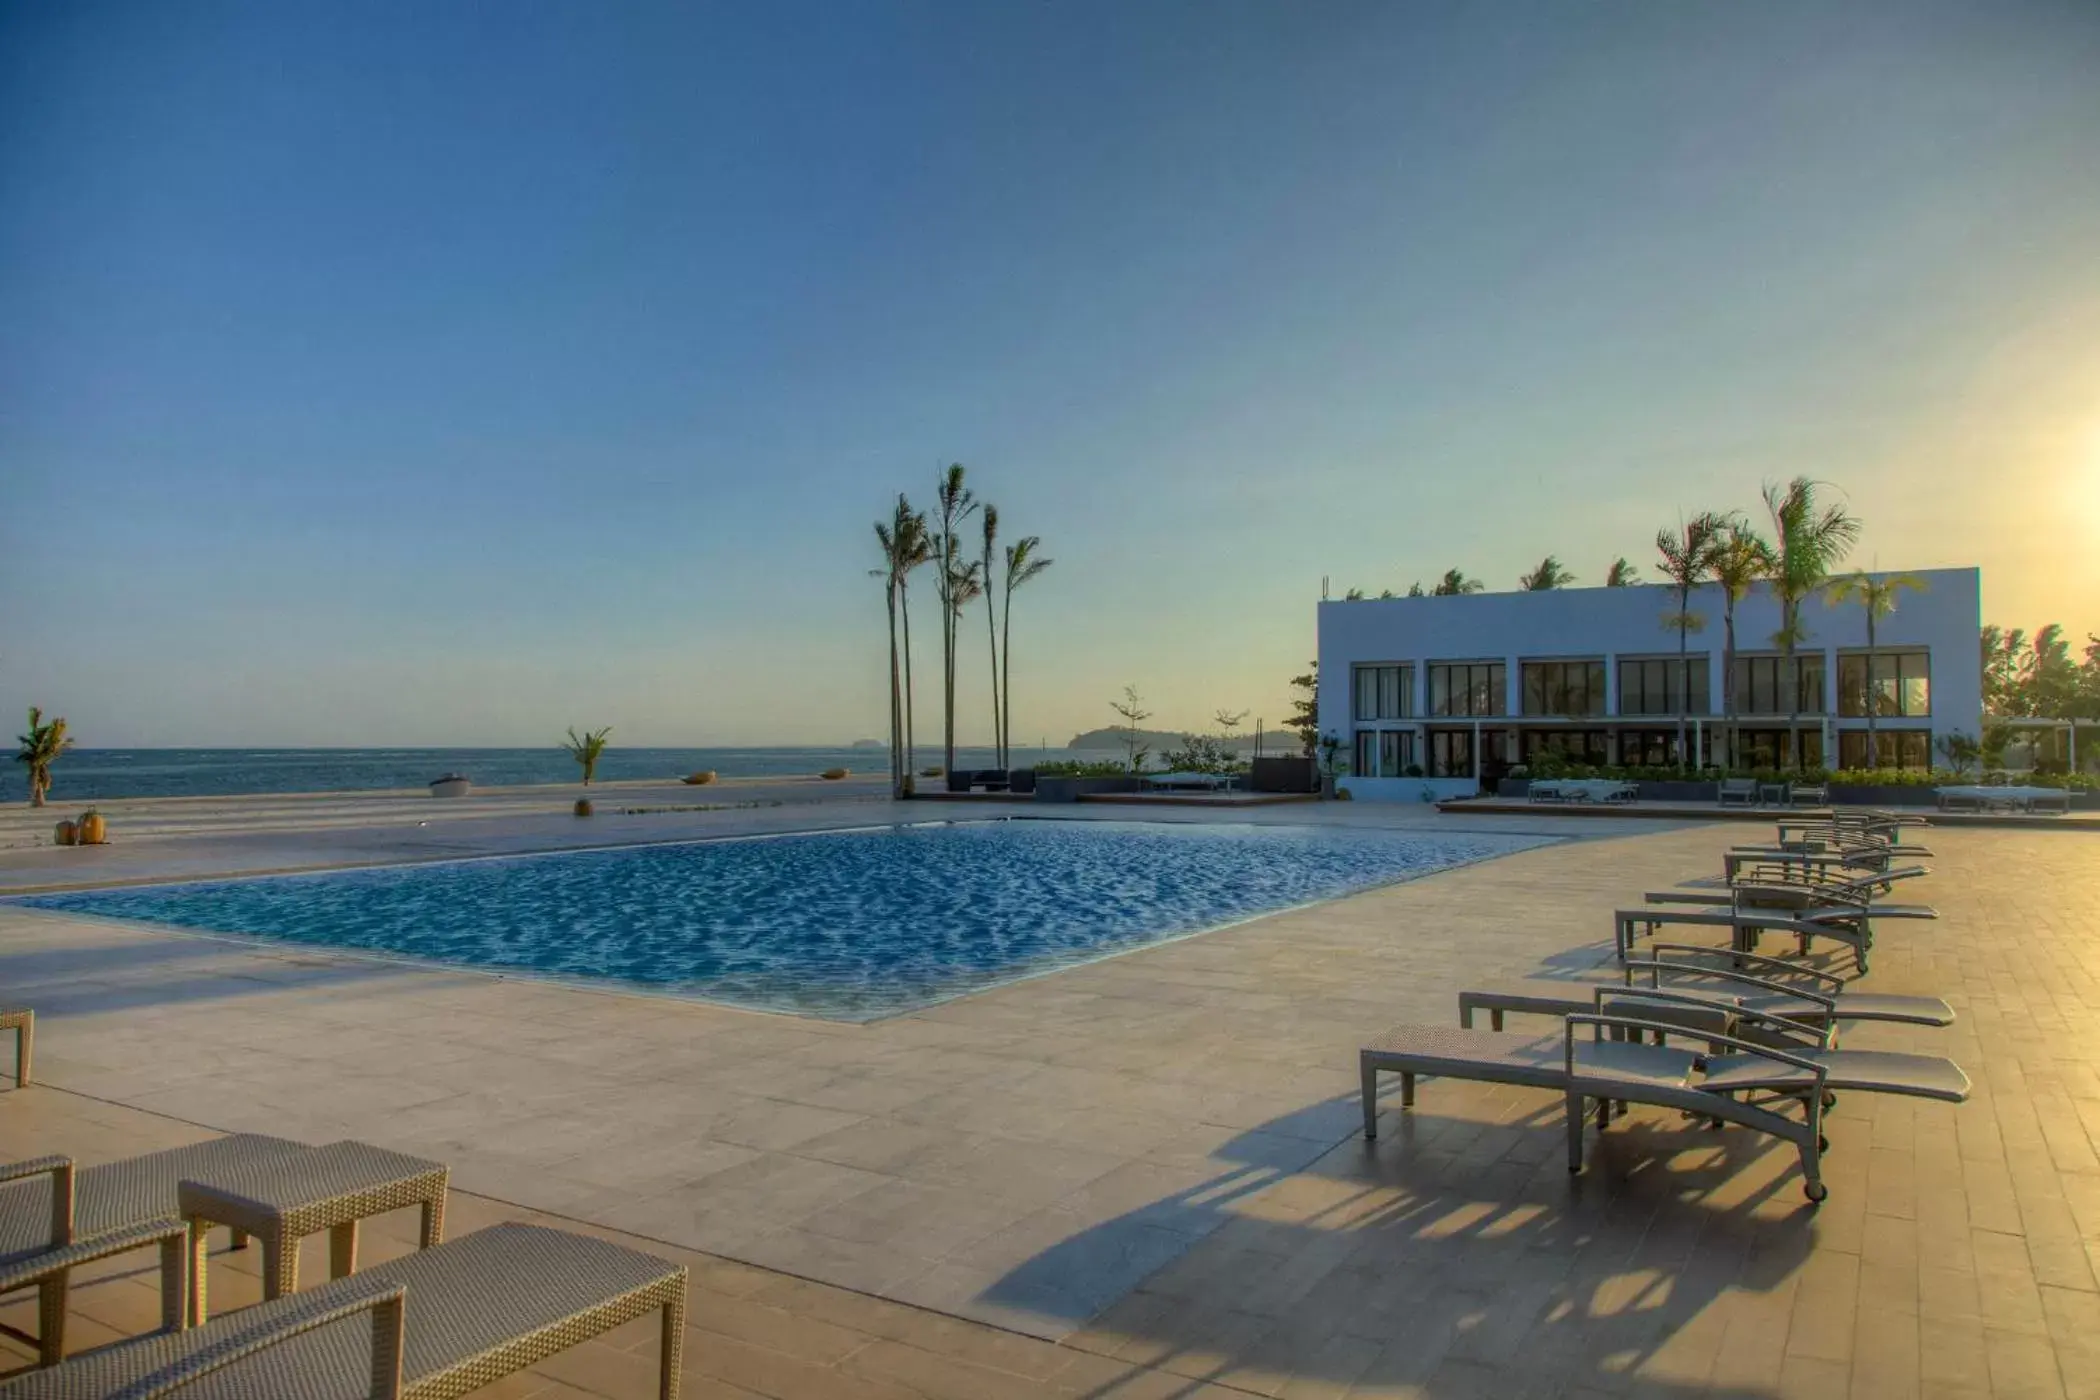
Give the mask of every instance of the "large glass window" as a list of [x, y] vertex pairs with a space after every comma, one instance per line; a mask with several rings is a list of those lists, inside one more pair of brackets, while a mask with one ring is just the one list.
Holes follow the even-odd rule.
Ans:
[[1704, 653], [1684, 658], [1623, 660], [1619, 663], [1618, 710], [1619, 715], [1675, 715], [1681, 713], [1694, 716], [1710, 713], [1708, 664]]
[[1406, 775], [1406, 769], [1415, 763], [1414, 746], [1415, 736], [1412, 730], [1377, 729], [1359, 729], [1355, 732], [1354, 775], [1366, 777], [1398, 777]]
[[1734, 690], [1736, 714], [1770, 715], [1792, 713], [1821, 714], [1825, 712], [1823, 659], [1821, 653], [1805, 654], [1795, 657], [1799, 680], [1797, 706], [1789, 707], [1786, 694], [1786, 660], [1780, 656], [1737, 657], [1735, 661]]
[[1875, 736], [1875, 754], [1871, 763], [1868, 756], [1868, 736], [1864, 731], [1848, 730], [1839, 734], [1840, 768], [1890, 768], [1923, 770], [1932, 767], [1931, 731], [1921, 729], [1880, 729]]
[[[1627, 729], [1619, 732], [1620, 763], [1627, 766], [1648, 766], [1655, 767], [1678, 766], [1676, 729]], [[1711, 731], [1688, 730], [1685, 736], [1686, 750], [1696, 750], [1702, 738], [1710, 755], [1714, 738]]]
[[1604, 663], [1600, 660], [1560, 662], [1526, 662], [1522, 664], [1523, 712], [1528, 715], [1602, 715], [1605, 711], [1606, 691]]
[[[1745, 729], [1737, 732], [1735, 739], [1735, 766], [1739, 768], [1775, 770], [1786, 768], [1785, 743], [1786, 731], [1782, 729]], [[1822, 732], [1818, 729], [1807, 728], [1797, 731], [1799, 754], [1798, 767], [1817, 768], [1823, 765]]]
[[1522, 760], [1528, 763], [1543, 755], [1550, 754], [1570, 763], [1604, 767], [1611, 763], [1608, 732], [1603, 730], [1556, 729], [1552, 730], [1525, 730], [1521, 737]]
[[1360, 722], [1408, 717], [1413, 714], [1412, 667], [1401, 665], [1361, 665], [1354, 668], [1355, 684], [1354, 719]]
[[1924, 717], [1930, 714], [1930, 676], [1929, 653], [1923, 650], [1840, 655], [1838, 662], [1839, 714], [1848, 717], [1864, 717], [1870, 712], [1878, 717]]
[[1498, 662], [1436, 663], [1428, 667], [1430, 714], [1436, 716], [1495, 716], [1506, 714], [1506, 665]]

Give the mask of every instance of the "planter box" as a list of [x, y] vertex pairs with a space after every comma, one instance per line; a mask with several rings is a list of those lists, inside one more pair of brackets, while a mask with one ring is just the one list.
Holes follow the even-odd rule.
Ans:
[[1067, 777], [1037, 776], [1035, 783], [1034, 800], [1041, 802], [1075, 802], [1080, 796], [1104, 793], [1134, 793], [1140, 791], [1142, 786], [1138, 778], [1130, 776], [1100, 777]]
[[463, 777], [446, 777], [429, 783], [431, 795], [438, 798], [452, 798], [466, 796], [471, 790], [471, 782]]
[[1933, 808], [1938, 805], [1935, 787], [1911, 785], [1850, 785], [1832, 784], [1828, 790], [1832, 805], [1851, 805], [1877, 807], [1914, 807]]

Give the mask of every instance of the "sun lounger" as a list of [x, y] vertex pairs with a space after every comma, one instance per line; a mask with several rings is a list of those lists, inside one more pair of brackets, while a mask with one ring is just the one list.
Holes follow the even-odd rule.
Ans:
[[[1607, 983], [1535, 978], [1458, 992], [1459, 1025], [1470, 1030], [1478, 1013], [1486, 1012], [1492, 1030], [1503, 1031], [1506, 1015], [1514, 1013], [1560, 1018], [1572, 1013], [1599, 1010], [1640, 985], [1631, 979], [1646, 973], [1648, 989], [1699, 998], [1719, 1008], [1779, 1016], [1803, 1026], [1831, 1028], [1843, 1022], [1872, 1021], [1944, 1027], [1953, 1024], [1954, 1010], [1942, 999], [1849, 990], [1843, 978], [1763, 955], [1697, 948], [1690, 945], [1660, 945], [1649, 959], [1628, 960], [1625, 981]], [[1718, 966], [1706, 966], [1700, 955], [1711, 955]]]
[[1731, 929], [1731, 950], [1754, 953], [1759, 938], [1767, 932], [1797, 937], [1805, 954], [1815, 937], [1842, 943], [1852, 950], [1858, 972], [1866, 973], [1872, 940], [1871, 914], [1853, 907], [1794, 910], [1761, 908], [1740, 899], [1730, 908], [1657, 905], [1615, 911], [1615, 943], [1621, 963], [1630, 956], [1637, 937], [1644, 932], [1652, 937], [1657, 927], [1675, 925]]
[[0, 1010], [0, 1033], [12, 1030], [15, 1036], [15, 1082], [17, 1089], [32, 1083], [35, 1018], [33, 1009], [10, 1010]]
[[[1812, 1202], [1823, 1200], [1821, 1115], [1832, 1094], [1842, 1091], [1890, 1093], [1958, 1101], [1968, 1094], [1968, 1081], [1956, 1065], [1936, 1057], [1826, 1049], [1815, 1043], [1793, 1048], [1723, 1034], [1703, 1033], [1704, 1050], [1643, 1042], [1646, 1036], [1684, 1035], [1682, 1023], [1643, 1015], [1586, 1012], [1569, 1015], [1556, 1035], [1527, 1037], [1445, 1027], [1397, 1026], [1359, 1053], [1365, 1139], [1376, 1140], [1376, 1078], [1383, 1072], [1402, 1076], [1402, 1108], [1412, 1107], [1419, 1077], [1445, 1077], [1559, 1090], [1565, 1094], [1571, 1173], [1583, 1166], [1583, 1135], [1591, 1104], [1597, 1105], [1600, 1127], [1613, 1104], [1641, 1103], [1676, 1108], [1704, 1120], [1738, 1124], [1794, 1144], [1800, 1152], [1805, 1193]], [[1775, 1031], [1786, 1026], [1779, 1018], [1753, 1017]], [[1798, 1120], [1768, 1106], [1774, 1103], [1799, 1109]]]
[[63, 1356], [69, 1270], [79, 1265], [158, 1243], [163, 1251], [163, 1312], [177, 1327], [187, 1305], [187, 1285], [167, 1275], [169, 1248], [175, 1249], [177, 1276], [182, 1273], [178, 1190], [182, 1180], [203, 1178], [305, 1150], [301, 1143], [256, 1135], [236, 1135], [78, 1170], [69, 1158], [55, 1157], [0, 1167], [0, 1253], [0, 1294], [34, 1286], [39, 1290], [39, 1336], [20, 1338], [38, 1347], [41, 1365], [51, 1365]]
[[1870, 899], [1863, 901], [1831, 892], [1843, 887], [1761, 882], [1740, 887], [1721, 884], [1680, 886], [1671, 890], [1646, 892], [1643, 899], [1649, 904], [1733, 907], [1739, 903], [1747, 907], [1784, 910], [1805, 910], [1819, 908], [1862, 908], [1874, 918], [1911, 919], [1937, 919], [1937, 909], [1924, 904], [1892, 904]]
[[204, 1394], [262, 1400], [374, 1396], [394, 1400], [425, 1400], [462, 1395], [656, 1310], [662, 1314], [658, 1394], [668, 1400], [679, 1393], [687, 1291], [687, 1268], [610, 1242], [515, 1222], [492, 1227], [317, 1288], [226, 1315], [199, 1328], [127, 1342], [0, 1384], [0, 1400], [84, 1400], [88, 1397]]

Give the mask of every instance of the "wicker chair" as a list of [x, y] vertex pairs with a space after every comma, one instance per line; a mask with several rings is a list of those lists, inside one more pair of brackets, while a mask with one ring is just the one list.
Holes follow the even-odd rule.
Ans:
[[11, 1030], [15, 1036], [15, 1079], [17, 1088], [29, 1085], [33, 1079], [33, 1062], [35, 1019], [34, 1012], [28, 1009], [0, 1010], [0, 1034]]
[[77, 1266], [157, 1244], [162, 1251], [164, 1326], [179, 1328], [187, 1308], [187, 1286], [181, 1277], [186, 1229], [179, 1219], [178, 1196], [181, 1181], [305, 1150], [301, 1143], [256, 1135], [236, 1135], [79, 1170], [68, 1157], [51, 1157], [0, 1166], [0, 1295], [33, 1286], [39, 1290], [39, 1335], [32, 1337], [4, 1325], [0, 1330], [38, 1347], [41, 1365], [54, 1365], [64, 1354], [68, 1273]]
[[679, 1392], [687, 1291], [686, 1267], [597, 1239], [516, 1223], [492, 1227], [316, 1288], [223, 1316], [199, 1328], [127, 1342], [0, 1383], [0, 1400], [92, 1400], [120, 1395], [132, 1400], [181, 1394], [227, 1400], [424, 1400], [460, 1396], [652, 1311], [663, 1313], [659, 1395], [668, 1400]]

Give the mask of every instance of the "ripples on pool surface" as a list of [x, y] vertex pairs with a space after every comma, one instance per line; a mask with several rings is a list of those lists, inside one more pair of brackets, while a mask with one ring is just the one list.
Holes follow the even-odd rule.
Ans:
[[1323, 828], [1026, 819], [907, 826], [32, 897], [18, 902], [34, 907], [577, 978], [609, 979], [737, 1005], [853, 1020], [875, 1019], [1013, 979], [1283, 909], [1543, 844], [1535, 838], [1422, 835]]

